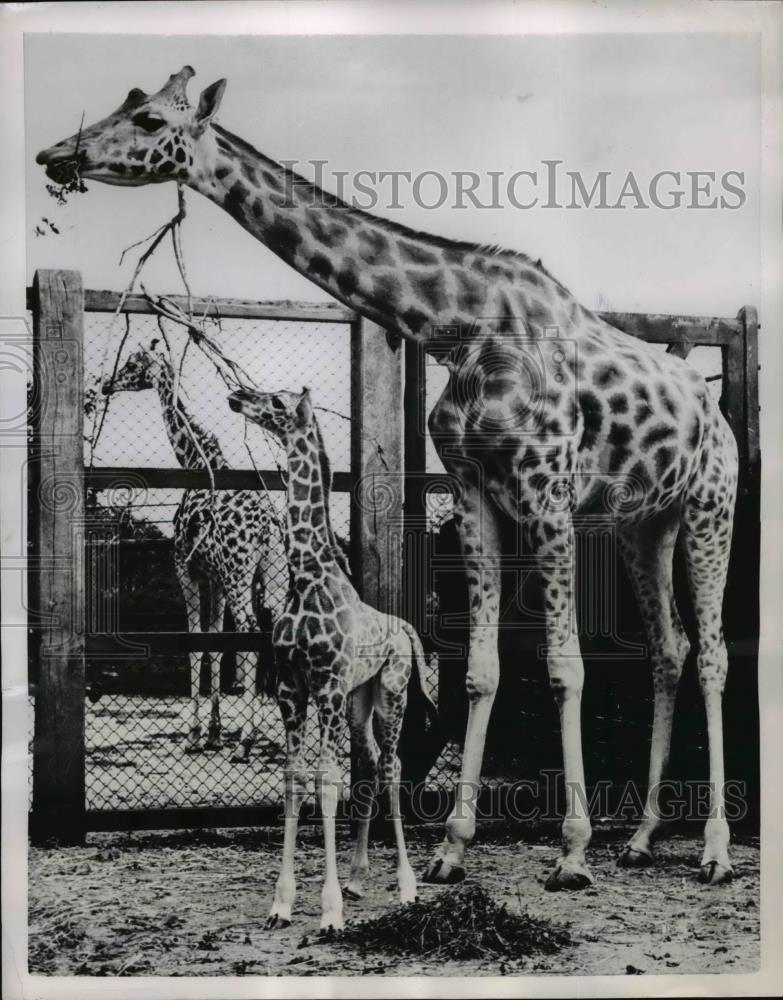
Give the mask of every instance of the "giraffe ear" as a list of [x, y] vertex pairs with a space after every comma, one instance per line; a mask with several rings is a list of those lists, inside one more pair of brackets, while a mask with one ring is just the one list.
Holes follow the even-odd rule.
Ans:
[[225, 89], [227, 83], [226, 79], [221, 79], [212, 84], [201, 93], [197, 110], [195, 116], [195, 122], [204, 128], [216, 113], [220, 105]]

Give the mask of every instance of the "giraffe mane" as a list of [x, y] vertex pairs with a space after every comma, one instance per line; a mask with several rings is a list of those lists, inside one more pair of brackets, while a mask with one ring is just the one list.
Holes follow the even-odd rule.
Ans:
[[274, 170], [284, 169], [292, 176], [295, 187], [304, 193], [312, 196], [314, 204], [327, 207], [344, 208], [352, 214], [381, 227], [386, 232], [409, 240], [423, 242], [440, 249], [455, 249], [470, 253], [509, 258], [534, 267], [556, 283], [560, 284], [542, 264], [540, 260], [535, 261], [525, 253], [495, 244], [484, 245], [469, 241], [454, 239], [414, 229], [401, 223], [348, 204], [337, 196], [324, 190], [311, 181], [260, 152], [247, 142], [213, 121], [212, 129], [226, 141], [234, 145], [238, 151], [257, 159]]
[[326, 451], [320, 427], [314, 413], [313, 416], [313, 425], [317, 442], [319, 463], [321, 472], [325, 520], [333, 556], [346, 574], [350, 577], [350, 568], [346, 560], [345, 553], [339, 543], [332, 527], [329, 498], [330, 498], [332, 480], [331, 463]]

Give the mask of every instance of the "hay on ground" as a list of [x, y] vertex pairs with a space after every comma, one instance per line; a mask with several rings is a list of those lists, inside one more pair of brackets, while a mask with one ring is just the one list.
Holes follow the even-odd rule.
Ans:
[[350, 924], [338, 939], [343, 943], [357, 946], [360, 951], [440, 956], [456, 959], [472, 959], [488, 957], [517, 959], [535, 953], [553, 954], [572, 941], [567, 928], [546, 919], [534, 917], [525, 912], [511, 913], [505, 904], [499, 905], [479, 885], [467, 884], [454, 890], [446, 890], [432, 898], [398, 906], [379, 917]]

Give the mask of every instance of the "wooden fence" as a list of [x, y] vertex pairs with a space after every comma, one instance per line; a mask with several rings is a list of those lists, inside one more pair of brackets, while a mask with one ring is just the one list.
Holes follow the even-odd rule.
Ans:
[[[181, 469], [83, 468], [83, 320], [85, 312], [114, 313], [121, 299], [117, 293], [84, 291], [77, 272], [38, 271], [27, 299], [33, 314], [36, 359], [30, 463], [30, 563], [31, 653], [37, 675], [31, 832], [35, 842], [81, 843], [87, 830], [128, 826], [126, 815], [90, 814], [85, 810], [85, 654], [110, 653], [123, 637], [85, 634], [85, 491], [141, 476], [146, 487], [258, 489], [256, 470], [218, 470], [213, 473]], [[354, 578], [365, 600], [383, 610], [404, 614], [420, 626], [431, 611], [424, 605], [425, 587], [403, 588], [402, 539], [425, 535], [425, 493], [443, 478], [429, 475], [425, 463], [425, 361], [418, 349], [393, 342], [382, 329], [344, 308], [211, 299], [208, 305], [226, 319], [291, 319], [301, 322], [345, 322], [351, 329], [351, 471], [335, 475], [334, 490], [351, 492], [351, 549]], [[684, 358], [694, 346], [720, 346], [723, 362], [723, 407], [739, 444], [741, 477], [731, 586], [753, 595], [757, 578], [759, 477], [757, 321], [754, 309], [745, 307], [736, 319], [608, 314], [603, 317], [635, 337], [668, 345], [668, 350]], [[164, 809], [134, 819], [134, 826], [192, 826], [260, 822], [258, 809]], [[136, 633], [128, 637], [153, 649], [248, 651], [248, 637], [235, 634]], [[409, 726], [405, 757], [420, 777], [443, 747], [442, 735], [423, 747]], [[439, 697], [443, 717], [465, 700], [458, 670], [441, 672]], [[737, 630], [756, 640], [758, 605], [745, 600]], [[152, 313], [145, 298], [130, 296], [122, 306], [126, 313]], [[283, 487], [277, 470], [261, 470], [268, 488]], [[195, 300], [197, 313], [208, 304]]]
[[[30, 461], [30, 534], [31, 675], [36, 676], [32, 832], [35, 842], [81, 843], [87, 829], [127, 827], [130, 817], [107, 810], [89, 814], [85, 809], [85, 655], [111, 655], [129, 641], [153, 651], [248, 651], [257, 648], [258, 638], [234, 633], [177, 633], [87, 634], [85, 627], [85, 489], [109, 489], [116, 483], [138, 482], [149, 488], [259, 489], [261, 478], [269, 489], [284, 489], [278, 470], [201, 470], [115, 467], [85, 470], [83, 458], [83, 321], [85, 312], [114, 313], [120, 301], [119, 293], [83, 290], [78, 272], [38, 271], [27, 301], [33, 316], [36, 361]], [[359, 480], [373, 485], [351, 509], [351, 558], [354, 581], [366, 600], [380, 609], [395, 610], [400, 568], [398, 560], [387, 560], [393, 544], [389, 536], [401, 510], [400, 473], [402, 466], [402, 350], [372, 323], [339, 306], [304, 306], [231, 300], [193, 301], [195, 312], [217, 311], [222, 319], [291, 320], [301, 323], [346, 323], [351, 331], [351, 472], [334, 474], [333, 491], [350, 493]], [[198, 826], [259, 821], [258, 809], [168, 809], [133, 817], [136, 826]], [[131, 295], [123, 304], [123, 313], [153, 313], [145, 298]]]

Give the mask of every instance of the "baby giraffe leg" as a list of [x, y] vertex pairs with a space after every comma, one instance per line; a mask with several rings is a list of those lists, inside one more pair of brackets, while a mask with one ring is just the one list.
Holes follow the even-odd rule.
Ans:
[[336, 817], [340, 779], [340, 770], [337, 751], [345, 718], [346, 704], [346, 693], [336, 681], [319, 686], [316, 695], [321, 735], [321, 753], [317, 783], [323, 824], [325, 855], [325, 873], [322, 894], [322, 908], [321, 929], [342, 930], [344, 926], [342, 893], [338, 878], [336, 855]]
[[286, 730], [287, 752], [284, 776], [285, 788], [284, 844], [281, 867], [276, 886], [275, 896], [266, 925], [267, 929], [289, 926], [296, 887], [294, 871], [294, 858], [300, 808], [305, 794], [307, 781], [303, 750], [307, 711], [308, 692], [302, 676], [290, 670], [281, 673], [277, 695], [278, 703]]
[[416, 879], [408, 858], [404, 836], [400, 806], [400, 782], [401, 764], [397, 754], [407, 697], [407, 687], [411, 666], [411, 660], [393, 659], [384, 667], [378, 679], [376, 703], [380, 726], [381, 755], [380, 759], [381, 781], [389, 790], [389, 799], [397, 852], [397, 877], [401, 903], [413, 902], [417, 894]]
[[351, 864], [350, 878], [344, 893], [352, 898], [360, 898], [364, 893], [363, 881], [369, 868], [368, 849], [369, 829], [373, 805], [377, 792], [377, 777], [378, 749], [372, 729], [373, 685], [372, 680], [353, 691], [349, 710], [351, 739], [357, 763], [359, 783], [352, 797], [357, 818], [357, 832]]

